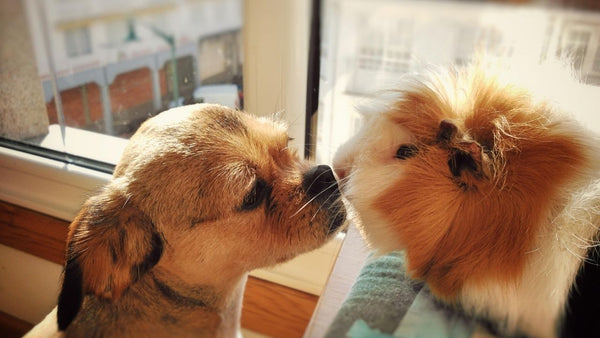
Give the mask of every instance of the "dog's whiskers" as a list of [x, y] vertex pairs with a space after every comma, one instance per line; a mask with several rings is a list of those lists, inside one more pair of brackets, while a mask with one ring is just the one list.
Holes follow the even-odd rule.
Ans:
[[[306, 190], [307, 190], [307, 191], [311, 189], [314, 183], [317, 182], [320, 177], [328, 172], [329, 171], [325, 171], [321, 173], [316, 177], [314, 178], [312, 183], [308, 186]], [[329, 187], [328, 188], [323, 190], [324, 191], [330, 188], [331, 186]], [[338, 182], [333, 182], [336, 183]]]
[[[336, 182], [331, 183], [331, 184], [314, 196], [297, 210], [295, 213], [290, 216], [290, 218], [292, 218], [296, 216], [311, 203], [316, 199], [320, 197], [322, 194], [326, 192], [333, 187], [337, 185], [337, 182]], [[329, 196], [325, 201], [325, 203], [329, 200]], [[318, 212], [322, 206], [322, 204], [317, 211]], [[311, 218], [314, 219], [314, 218], [315, 217]]]
[[[333, 194], [330, 194], [325, 201], [323, 201], [319, 207], [315, 212], [312, 218], [311, 217], [311, 221], [313, 221], [319, 212], [320, 212], [324, 205], [328, 204], [330, 205], [334, 205], [334, 202], [330, 202], [330, 198], [334, 196]], [[335, 185], [335, 183], [332, 183], [331, 185], [324, 190], [325, 191], [329, 189]], [[335, 198], [341, 198], [341, 196], [339, 196]]]

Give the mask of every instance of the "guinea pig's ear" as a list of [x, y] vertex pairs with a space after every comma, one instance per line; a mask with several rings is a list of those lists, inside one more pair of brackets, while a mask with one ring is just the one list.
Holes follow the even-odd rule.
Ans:
[[67, 241], [66, 263], [64, 271], [62, 288], [58, 300], [58, 322], [59, 330], [65, 330], [77, 314], [86, 294], [94, 294], [98, 297], [116, 299], [132, 284], [159, 261], [163, 250], [163, 240], [150, 218], [129, 201], [128, 196], [110, 186], [99, 195], [89, 199], [71, 225]]

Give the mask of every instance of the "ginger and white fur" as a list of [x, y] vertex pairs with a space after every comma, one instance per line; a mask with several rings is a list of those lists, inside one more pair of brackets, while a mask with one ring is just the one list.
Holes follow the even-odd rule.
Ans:
[[[360, 216], [362, 232], [372, 247], [383, 253], [394, 250], [406, 250], [408, 274], [428, 283], [435, 295], [448, 303], [460, 305], [466, 312], [496, 321], [502, 334], [525, 334], [537, 337], [554, 337], [557, 333], [557, 321], [564, 312], [568, 293], [588, 248], [596, 244], [600, 222], [600, 138], [578, 122], [562, 107], [576, 108], [578, 103], [561, 106], [558, 97], [577, 85], [554, 65], [521, 71], [496, 63], [479, 62], [467, 68], [446, 70], [435, 69], [426, 74], [407, 78], [401, 90], [386, 93], [385, 98], [363, 108], [364, 124], [358, 134], [340, 148], [334, 161], [334, 168], [343, 181], [343, 192]], [[452, 153], [473, 154], [472, 169], [458, 170], [458, 176], [449, 169]], [[394, 155], [402, 144], [415, 144], [419, 152], [410, 158], [400, 159]], [[442, 119], [457, 127], [449, 140], [438, 140]], [[549, 100], [546, 89], [532, 85], [541, 83], [553, 89]]]
[[320, 246], [333, 236], [346, 217], [331, 168], [324, 166], [313, 167], [288, 147], [288, 136], [284, 125], [267, 118], [259, 118], [218, 105], [199, 104], [172, 109], [146, 121], [131, 139], [110, 181], [102, 191], [88, 200], [70, 227], [63, 285], [57, 308], [47, 318], [30, 332], [28, 336], [120, 336], [233, 337], [239, 334], [243, 291], [248, 273], [254, 269], [278, 264]]

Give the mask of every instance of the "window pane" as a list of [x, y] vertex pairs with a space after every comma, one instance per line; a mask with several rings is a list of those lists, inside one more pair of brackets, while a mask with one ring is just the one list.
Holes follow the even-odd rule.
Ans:
[[79, 28], [69, 29], [65, 30], [63, 34], [65, 39], [65, 47], [67, 56], [71, 58], [84, 55], [91, 54], [91, 46], [90, 35], [88, 26], [84, 26]]
[[[404, 74], [422, 71], [432, 64], [446, 66], [468, 64], [476, 53], [482, 53], [521, 64], [537, 64], [553, 56], [571, 57], [576, 72], [587, 85], [582, 97], [600, 97], [600, 46], [600, 3], [584, 1], [455, 1], [324, 0], [322, 9], [321, 74], [317, 130], [312, 141], [317, 144], [316, 158], [320, 162], [330, 163], [337, 148], [355, 132], [362, 122], [356, 108], [387, 90], [394, 90]], [[578, 7], [574, 9], [559, 6], [565, 4]]]
[[[98, 1], [90, 0], [27, 0], [21, 2], [4, 0], [2, 27], [3, 34], [2, 58], [3, 80], [1, 95], [4, 102], [11, 97], [15, 103], [3, 106], [3, 123], [0, 136], [76, 155], [113, 163], [120, 157], [119, 150], [144, 120], [170, 107], [197, 102], [215, 102], [241, 109], [242, 101], [242, 0], [204, 0], [188, 1], [152, 0], [123, 1], [117, 0]], [[14, 45], [17, 51], [7, 52]]]

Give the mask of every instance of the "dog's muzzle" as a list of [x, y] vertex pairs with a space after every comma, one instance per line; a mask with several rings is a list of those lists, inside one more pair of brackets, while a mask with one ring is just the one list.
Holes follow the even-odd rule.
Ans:
[[338, 184], [331, 167], [324, 165], [318, 165], [307, 171], [303, 176], [303, 188], [307, 195], [308, 199], [320, 204], [328, 211], [330, 220], [329, 231], [331, 233], [335, 232], [344, 222], [346, 218], [346, 211], [341, 200], [341, 196]]

